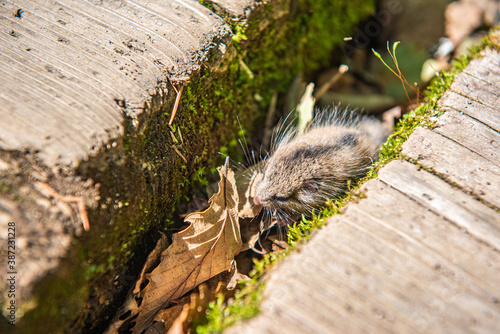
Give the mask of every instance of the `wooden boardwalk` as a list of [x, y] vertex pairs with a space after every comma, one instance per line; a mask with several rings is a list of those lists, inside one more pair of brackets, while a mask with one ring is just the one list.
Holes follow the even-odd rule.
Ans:
[[406, 161], [394, 161], [381, 170], [377, 179], [368, 182], [361, 188], [367, 197], [349, 205], [343, 215], [333, 217], [325, 228], [317, 232], [310, 242], [286, 259], [268, 275], [260, 315], [229, 329], [226, 333], [440, 333], [498, 333], [500, 329], [500, 194], [500, 109], [498, 101], [500, 93], [500, 54], [487, 49], [482, 57], [472, 61], [440, 101], [440, 105], [446, 112], [438, 118], [435, 129], [417, 128], [403, 147], [403, 154], [418, 162], [423, 168]]
[[[336, 4], [308, 2], [311, 11], [321, 5], [322, 15], [303, 15], [304, 1], [216, 0], [205, 1], [189, 0], [82, 1], [78, 0], [0, 0], [0, 245], [0, 302], [4, 316], [17, 312], [16, 331], [21, 333], [102, 332], [134, 280], [157, 235], [156, 229], [166, 229], [173, 220], [173, 211], [188, 190], [189, 181], [199, 174], [238, 131], [254, 122], [262, 105], [256, 94], [276, 89], [274, 82], [279, 77], [284, 87], [293, 77], [290, 72], [297, 61], [319, 51], [309, 63], [311, 68], [319, 65], [347, 31], [371, 14], [375, 7], [373, 1], [363, 0], [344, 4], [340, 12]], [[11, 226], [15, 224], [15, 268], [6, 269], [11, 258], [6, 255], [12, 242]], [[10, 271], [20, 273], [16, 278], [15, 311], [6, 309], [14, 300], [11, 295]], [[315, 36], [299, 37], [309, 27], [322, 27]], [[269, 54], [281, 50], [282, 55], [262, 62], [264, 47]], [[0, 333], [13, 331], [7, 321], [0, 321]], [[293, 47], [297, 52], [283, 52]]]

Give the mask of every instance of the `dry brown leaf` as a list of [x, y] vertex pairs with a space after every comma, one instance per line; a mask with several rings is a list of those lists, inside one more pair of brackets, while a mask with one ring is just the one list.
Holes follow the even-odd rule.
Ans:
[[219, 292], [223, 287], [221, 282], [220, 284], [214, 291], [210, 290], [206, 284], [201, 284], [198, 288], [199, 292], [197, 293], [195, 292], [190, 295], [190, 303], [184, 304], [183, 309], [181, 313], [174, 321], [172, 325], [168, 330], [167, 334], [184, 334], [188, 332], [188, 329], [193, 319], [197, 319], [204, 315], [210, 301], [215, 300], [215, 294]]
[[[261, 170], [263, 166], [261, 161], [245, 169], [235, 173], [235, 177], [239, 200], [238, 206], [239, 218], [253, 218], [262, 210], [262, 206], [253, 204], [253, 198], [255, 194], [255, 189], [258, 181], [264, 175], [258, 171]], [[207, 186], [207, 194], [214, 194], [217, 190], [216, 183]]]
[[151, 324], [158, 310], [166, 307], [171, 301], [180, 297], [201, 283], [218, 274], [231, 268], [234, 257], [240, 250], [242, 245], [237, 211], [238, 195], [235, 184], [234, 174], [228, 167], [218, 167], [221, 179], [219, 183], [219, 191], [209, 200], [210, 208], [202, 212], [196, 212], [188, 215], [184, 221], [192, 223], [189, 227], [173, 235], [171, 246], [161, 253], [161, 263], [150, 273], [144, 274], [144, 278], [141, 282], [137, 282], [135, 290], [140, 289], [129, 301], [124, 308], [128, 310], [127, 317], [122, 314], [121, 319], [111, 325], [107, 332], [115, 332], [128, 319], [134, 318], [135, 326], [131, 329], [135, 333], [140, 333]]
[[140, 304], [139, 299], [136, 299], [143, 283], [145, 282], [144, 278], [145, 274], [151, 272], [160, 262], [161, 253], [168, 247], [168, 239], [161, 231], [161, 236], [152, 252], [148, 256], [138, 279], [133, 287], [129, 292], [126, 300], [116, 314], [115, 317], [107, 329], [105, 333], [111, 334], [112, 333], [117, 333], [121, 327], [132, 315], [136, 315], [139, 309]]
[[185, 302], [181, 311], [175, 319], [171, 318], [172, 313], [167, 310], [159, 312], [154, 320], [165, 324], [165, 331], [169, 334], [185, 334], [189, 332], [192, 322], [205, 316], [209, 303], [216, 299], [216, 294], [223, 293], [228, 298], [234, 295], [233, 289], [236, 287], [238, 280], [249, 280], [248, 276], [238, 273], [234, 262], [231, 270], [220, 274], [206, 282], [199, 285], [197, 291], [190, 294], [189, 298], [189, 302]]
[[272, 252], [278, 252], [289, 247], [287, 240], [287, 235], [278, 227], [277, 229], [267, 230], [251, 237], [253, 238], [249, 240], [249, 245], [251, 250], [256, 253], [263, 255]]
[[255, 235], [258, 235], [260, 230], [259, 225], [260, 225], [258, 219], [262, 218], [262, 214], [254, 218], [240, 218], [240, 228], [242, 240], [242, 246], [241, 253], [251, 248], [251, 246], [254, 242]]
[[[183, 334], [187, 333], [187, 331], [186, 327], [188, 323], [188, 320], [189, 312], [191, 309], [190, 304], [185, 303], [187, 304], [184, 304], [181, 312], [173, 321], [173, 322], [169, 328], [167, 334]], [[191, 297], [191, 301], [193, 301], [193, 297]], [[161, 314], [161, 318], [165, 315]], [[158, 316], [155, 320], [159, 320]], [[201, 288], [203, 285], [198, 286]], [[196, 293], [194, 293], [190, 296], [192, 296]]]
[[189, 296], [185, 296], [174, 302], [178, 303], [166, 309], [161, 310], [156, 314], [153, 325], [149, 327], [147, 332], [151, 332], [152, 328], [158, 333], [167, 333], [168, 329], [172, 327], [173, 325], [185, 311], [184, 310], [189, 304], [191, 297]]
[[268, 238], [272, 243], [272, 252], [279, 252], [290, 247], [287, 241], [285, 240], [283, 240], [283, 236], [279, 235], [273, 235], [268, 237]]

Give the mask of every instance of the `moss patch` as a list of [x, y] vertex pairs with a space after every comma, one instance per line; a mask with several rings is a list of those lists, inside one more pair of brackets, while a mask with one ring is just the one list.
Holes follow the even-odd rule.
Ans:
[[[270, 101], [273, 92], [285, 92], [289, 87], [290, 83], [299, 72], [310, 72], [327, 63], [330, 58], [332, 50], [343, 42], [343, 38], [353, 29], [354, 25], [374, 11], [374, 1], [369, 0], [341, 1], [333, 1], [323, 0], [319, 1], [304, 0], [300, 1], [281, 1], [277, 4], [262, 6], [255, 16], [271, 15], [281, 17], [281, 20], [273, 20], [251, 19], [243, 32], [248, 38], [248, 43], [240, 48], [245, 57], [245, 62], [255, 76], [255, 83], [257, 87], [267, 87], [270, 89], [261, 91], [265, 101]], [[265, 34], [259, 34], [260, 29], [265, 29]]]

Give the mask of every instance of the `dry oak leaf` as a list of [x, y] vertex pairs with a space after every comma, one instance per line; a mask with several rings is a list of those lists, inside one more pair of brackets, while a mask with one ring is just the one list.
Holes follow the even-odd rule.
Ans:
[[[173, 321], [171, 327], [164, 326], [168, 329], [167, 334], [183, 334], [188, 333], [189, 327], [194, 319], [199, 319], [204, 315], [209, 303], [215, 299], [216, 293], [220, 292], [224, 287], [221, 281], [218, 286], [213, 290], [210, 290], [205, 283], [201, 284], [198, 288], [199, 292], [193, 292], [190, 296], [190, 302], [183, 305], [183, 308], [181, 312]], [[162, 320], [165, 316], [161, 310], [156, 319], [157, 320]]]
[[[198, 290], [190, 294], [190, 302], [184, 304], [183, 309], [175, 319], [168, 318], [171, 314], [160, 311], [154, 320], [164, 323], [167, 334], [185, 334], [190, 333], [190, 329], [194, 321], [198, 320], [205, 317], [209, 304], [213, 301], [217, 299], [216, 295], [222, 293], [226, 299], [234, 296], [235, 289], [239, 281], [247, 281], [251, 279], [247, 276], [239, 273], [236, 266], [236, 261], [233, 261], [233, 266], [231, 270], [220, 274], [214, 277], [198, 286]], [[169, 326], [170, 322], [173, 325]]]
[[234, 256], [238, 254], [242, 246], [238, 216], [238, 195], [235, 184], [234, 174], [228, 167], [218, 167], [221, 179], [219, 183], [219, 191], [209, 200], [210, 206], [206, 211], [191, 213], [184, 220], [191, 223], [189, 227], [173, 235], [171, 246], [162, 253], [160, 264], [150, 273], [144, 276], [150, 283], [138, 294], [142, 299], [133, 330], [134, 333], [140, 333], [151, 324], [158, 310], [165, 308], [171, 301], [180, 297], [201, 283], [218, 274], [231, 268], [231, 264], [234, 260]]

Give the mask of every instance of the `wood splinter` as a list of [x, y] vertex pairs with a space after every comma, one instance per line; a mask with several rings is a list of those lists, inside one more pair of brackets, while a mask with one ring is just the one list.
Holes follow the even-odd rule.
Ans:
[[172, 145], [173, 150], [183, 159], [185, 163], [188, 163], [187, 159], [183, 156], [176, 146], [177, 145]]
[[52, 197], [56, 200], [59, 200], [66, 203], [75, 203], [77, 206], [77, 210], [83, 225], [85, 231], [90, 231], [90, 226], [87, 211], [86, 213], [86, 208], [84, 200], [82, 196], [74, 196], [62, 195], [45, 183], [40, 181], [35, 184], [44, 190], [46, 194]]
[[174, 85], [172, 85], [177, 94], [172, 113], [169, 123], [169, 125], [172, 125], [179, 105], [180, 99], [181, 98], [184, 86], [181, 86], [179, 91], [178, 91]]

